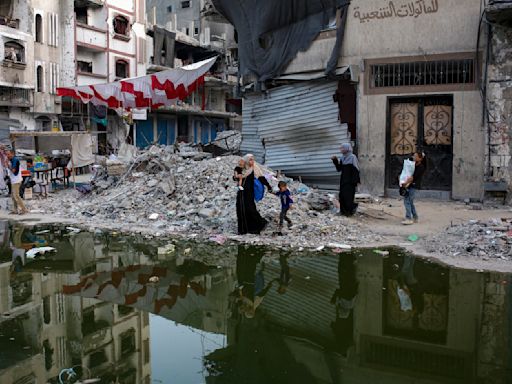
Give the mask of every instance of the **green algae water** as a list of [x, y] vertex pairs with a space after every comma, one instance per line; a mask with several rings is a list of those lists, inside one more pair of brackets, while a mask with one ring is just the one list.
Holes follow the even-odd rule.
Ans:
[[[0, 383], [125, 383], [129, 384], [174, 383], [181, 384], [394, 383], [512, 383], [512, 321], [511, 278], [510, 274], [454, 269], [425, 260], [395, 248], [312, 252], [237, 245], [176, 241], [171, 246], [165, 241], [99, 232], [91, 233], [61, 226], [24, 227], [0, 221]], [[34, 254], [43, 247], [49, 247], [45, 254]]]

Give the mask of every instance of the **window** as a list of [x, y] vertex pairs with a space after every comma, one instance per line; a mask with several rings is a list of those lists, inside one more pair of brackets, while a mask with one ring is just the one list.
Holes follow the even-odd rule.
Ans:
[[43, 67], [40, 65], [37, 66], [36, 75], [36, 92], [43, 92]]
[[45, 324], [49, 324], [51, 321], [51, 313], [50, 296], [47, 296], [43, 298], [43, 320]]
[[76, 20], [79, 23], [88, 25], [88, 15], [87, 8], [75, 8]]
[[129, 21], [126, 17], [118, 15], [114, 18], [113, 22], [114, 32], [117, 34], [127, 36], [129, 31]]
[[129, 77], [129, 65], [127, 61], [123, 60], [117, 60], [116, 63], [115, 68], [116, 78], [120, 79], [124, 79]]
[[428, 60], [408, 62], [386, 63], [370, 65], [370, 89], [383, 88], [392, 88], [418, 86], [434, 86], [460, 84], [475, 84], [474, 61], [471, 57], [467, 59], [453, 60]]
[[39, 14], [37, 14], [35, 18], [35, 41], [39, 43], [42, 43], [43, 41], [43, 35], [42, 37], [43, 32], [43, 28], [42, 24], [43, 24], [42, 16]]
[[181, 8], [190, 8], [191, 6], [191, 1], [189, 0], [185, 1], [181, 1]]
[[136, 348], [135, 343], [135, 331], [132, 329], [129, 330], [120, 335], [121, 355], [121, 356], [125, 356], [130, 354], [135, 351]]
[[87, 73], [93, 73], [92, 62], [83, 61], [79, 60], [78, 62], [77, 60], [77, 68], [78, 72]]
[[194, 35], [198, 35], [199, 33], [199, 29], [200, 28], [196, 27], [194, 29]]
[[173, 9], [172, 5], [169, 5], [167, 8], [167, 12], [170, 13], [174, 12], [173, 11]]
[[4, 44], [4, 60], [11, 61], [15, 63], [25, 63], [24, 46], [16, 42], [12, 41], [9, 41]]

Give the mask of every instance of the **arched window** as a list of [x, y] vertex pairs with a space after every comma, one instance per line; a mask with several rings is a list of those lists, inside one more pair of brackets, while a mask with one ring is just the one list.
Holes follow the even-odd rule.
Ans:
[[122, 35], [127, 36], [129, 31], [129, 21], [126, 17], [119, 15], [115, 17], [114, 17], [113, 21], [114, 33]]
[[43, 92], [43, 69], [41, 65], [39, 65], [37, 66], [36, 75], [36, 92]]
[[13, 61], [11, 62], [20, 63], [25, 63], [25, 58], [24, 49], [23, 45], [20, 44], [14, 41], [9, 41], [4, 44], [4, 60]]
[[120, 59], [116, 61], [115, 69], [116, 73], [116, 78], [120, 79], [124, 79], [129, 77], [129, 65], [127, 61], [125, 60]]
[[43, 31], [43, 23], [42, 16], [39, 14], [37, 14], [35, 18], [35, 40], [36, 42], [41, 43], [43, 42], [43, 35], [42, 37]]

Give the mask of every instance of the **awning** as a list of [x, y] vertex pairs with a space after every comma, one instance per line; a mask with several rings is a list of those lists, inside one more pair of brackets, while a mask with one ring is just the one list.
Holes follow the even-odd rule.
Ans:
[[104, 84], [81, 86], [66, 88], [57, 88], [58, 96], [68, 96], [80, 100], [84, 103], [91, 103], [95, 105], [102, 105], [114, 109], [150, 108], [154, 109], [164, 106], [174, 105], [179, 100], [183, 100], [196, 90], [204, 81], [204, 76], [216, 61], [216, 57], [176, 69], [172, 69], [145, 76], [123, 80], [116, 82]]

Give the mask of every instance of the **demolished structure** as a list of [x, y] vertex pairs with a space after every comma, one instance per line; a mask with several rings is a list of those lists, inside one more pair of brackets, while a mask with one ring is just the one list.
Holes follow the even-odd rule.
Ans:
[[[360, 161], [362, 182], [361, 189], [374, 195], [398, 196], [397, 178], [404, 160], [416, 150], [426, 153], [428, 171], [425, 175], [421, 195], [442, 199], [483, 199], [488, 193], [509, 191], [509, 131], [506, 119], [506, 65], [510, 60], [501, 47], [508, 45], [507, 31], [496, 24], [510, 21], [507, 5], [500, 1], [491, 1], [483, 17], [480, 0], [458, 0], [448, 3], [432, 0], [413, 3], [402, 0], [396, 0], [384, 6], [377, 0], [365, 0], [351, 3], [330, 1], [308, 2], [297, 0], [283, 1], [277, 8], [272, 1], [239, 1], [215, 0], [216, 10], [235, 26], [240, 40], [248, 42], [239, 53], [245, 95], [242, 151], [258, 154], [258, 159], [288, 174], [322, 187], [335, 188], [336, 172], [329, 162], [342, 141], [353, 142]], [[482, 22], [485, 18], [493, 27], [487, 31]], [[481, 85], [487, 81], [489, 91], [486, 96]], [[335, 22], [327, 22], [337, 9]], [[446, 33], [446, 25], [451, 25], [450, 34]]]

